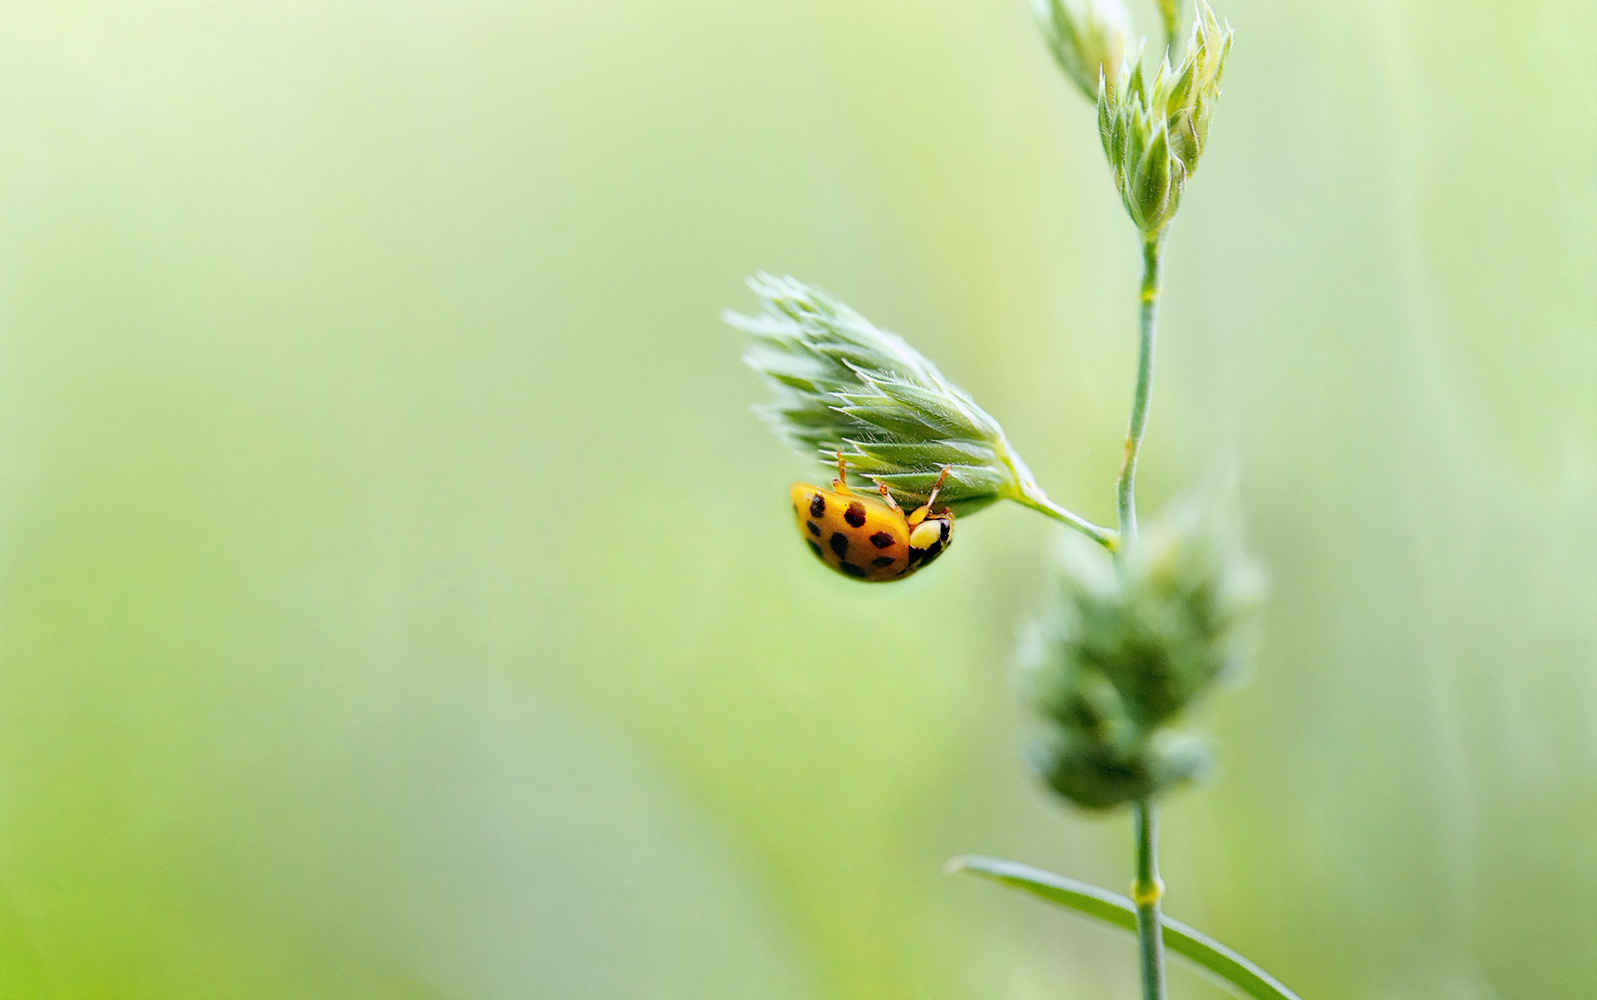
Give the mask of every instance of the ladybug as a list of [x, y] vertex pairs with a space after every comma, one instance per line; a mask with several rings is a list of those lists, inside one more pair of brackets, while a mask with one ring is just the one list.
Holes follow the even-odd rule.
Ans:
[[803, 482], [792, 485], [791, 494], [797, 527], [816, 557], [829, 567], [849, 577], [869, 582], [896, 581], [930, 564], [950, 545], [954, 518], [951, 509], [932, 514], [932, 506], [950, 468], [944, 466], [925, 504], [907, 514], [898, 506], [885, 484], [878, 483], [883, 501], [854, 492], [847, 486], [843, 454], [838, 453], [838, 475], [829, 491]]

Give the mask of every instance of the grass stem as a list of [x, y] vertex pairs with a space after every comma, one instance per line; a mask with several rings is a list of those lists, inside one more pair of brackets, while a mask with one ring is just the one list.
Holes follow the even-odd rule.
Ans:
[[1156, 236], [1144, 241], [1144, 269], [1140, 298], [1140, 339], [1138, 372], [1122, 465], [1117, 486], [1117, 500], [1120, 536], [1126, 545], [1135, 540], [1137, 529], [1135, 478], [1138, 457], [1146, 427], [1151, 394], [1157, 319], [1157, 311], [1161, 277], [1161, 242]]
[[[1117, 487], [1117, 504], [1121, 545], [1115, 552], [1122, 560], [1126, 547], [1135, 541], [1137, 534], [1135, 479], [1137, 462], [1147, 423], [1151, 393], [1161, 270], [1161, 246], [1158, 236], [1144, 239], [1144, 270], [1140, 296], [1140, 339], [1138, 372], [1125, 448], [1125, 455]], [[1157, 870], [1157, 810], [1151, 799], [1143, 799], [1132, 804], [1136, 849], [1136, 874], [1132, 897], [1136, 904], [1143, 1000], [1165, 1000], [1164, 960], [1160, 902], [1164, 889]]]
[[1118, 548], [1119, 535], [1115, 530], [1094, 524], [1071, 511], [1056, 504], [1039, 490], [1027, 490], [1015, 500], [1022, 505], [1043, 513], [1074, 528], [1101, 545], [1114, 552]]
[[1136, 875], [1132, 896], [1137, 908], [1137, 920], [1143, 1000], [1165, 1000], [1165, 966], [1160, 903], [1164, 887], [1158, 873], [1157, 852], [1157, 810], [1151, 800], [1145, 799], [1133, 803], [1133, 817], [1136, 845]]

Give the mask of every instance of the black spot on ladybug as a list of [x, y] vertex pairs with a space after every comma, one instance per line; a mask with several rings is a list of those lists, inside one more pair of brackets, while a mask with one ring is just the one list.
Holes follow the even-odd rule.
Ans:
[[848, 536], [841, 532], [835, 532], [831, 535], [829, 543], [832, 550], [839, 558], [846, 556], [849, 545], [849, 541]]
[[806, 527], [812, 535], [819, 537], [820, 533], [820, 529], [815, 522], [811, 521], [806, 522]]
[[825, 513], [826, 507], [824, 498], [818, 493], [812, 496], [810, 503], [810, 512], [812, 517], [819, 518]]
[[894, 544], [894, 539], [892, 535], [882, 530], [869, 537], [871, 542], [877, 549], [884, 549], [889, 547]]
[[895, 557], [883, 556], [875, 558], [872, 562], [872, 565], [879, 568], [889, 566], [895, 562]]
[[851, 503], [845, 513], [844, 518], [847, 523], [852, 527], [859, 528], [863, 526], [866, 520], [866, 514], [864, 506], [858, 503]]
[[942, 551], [944, 546], [943, 541], [939, 540], [926, 549], [922, 561], [922, 565], [930, 564]]
[[814, 553], [816, 557], [824, 560], [823, 552], [820, 546], [812, 540], [805, 539], [807, 543]]
[[858, 578], [863, 578], [866, 574], [864, 569], [851, 563], [845, 561], [840, 563], [838, 568], [844, 573], [850, 576]]

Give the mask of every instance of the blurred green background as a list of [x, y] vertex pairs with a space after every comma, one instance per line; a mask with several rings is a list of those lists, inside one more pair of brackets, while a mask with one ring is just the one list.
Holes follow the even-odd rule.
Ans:
[[[1016, 623], [1035, 606], [1049, 524], [1012, 506], [970, 517], [938, 569], [887, 589], [822, 572], [791, 534], [786, 486], [818, 468], [778, 447], [746, 409], [764, 394], [718, 310], [754, 308], [740, 277], [761, 268], [817, 283], [916, 343], [999, 417], [1055, 499], [1107, 521], [1134, 363], [1137, 248], [1105, 173], [1091, 111], [1051, 67], [1023, 0], [274, 2], [3, 0], [0, 24], [0, 994], [8, 998], [1115, 998], [1133, 994], [1131, 939], [939, 867], [956, 852], [1004, 854], [1121, 889], [1129, 882], [1129, 820], [1057, 807], [1022, 773], [1010, 651]], [[1252, 677], [1206, 710], [1222, 769], [1165, 809], [1167, 912], [1211, 931], [1313, 998], [1583, 998], [1597, 995], [1597, 37], [1590, 0], [1226, 0], [1238, 34], [1216, 127], [1169, 244], [1160, 366], [1142, 488], [1151, 510], [1229, 461], [1274, 591]], [[1183, 965], [1174, 997], [1222, 995]]]

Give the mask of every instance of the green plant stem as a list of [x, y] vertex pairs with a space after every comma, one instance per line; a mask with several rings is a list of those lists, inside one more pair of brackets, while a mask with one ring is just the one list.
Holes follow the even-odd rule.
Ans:
[[1163, 893], [1163, 884], [1158, 875], [1157, 852], [1157, 811], [1151, 800], [1145, 799], [1133, 803], [1133, 818], [1136, 836], [1136, 877], [1132, 896], [1137, 906], [1137, 923], [1143, 996], [1144, 1000], [1165, 1000], [1165, 970], [1160, 899]]
[[1056, 504], [1039, 490], [1035, 491], [1028, 490], [1021, 495], [1015, 498], [1017, 502], [1029, 508], [1036, 510], [1072, 527], [1112, 551], [1118, 547], [1119, 534], [1113, 529], [1099, 526]]
[[[1115, 552], [1123, 564], [1125, 548], [1137, 539], [1135, 477], [1137, 462], [1147, 422], [1151, 393], [1161, 269], [1161, 246], [1159, 237], [1145, 238], [1143, 249], [1144, 269], [1140, 295], [1140, 339], [1138, 372], [1125, 448], [1125, 455], [1117, 487], [1117, 504], [1121, 545]], [[1163, 892], [1157, 864], [1157, 811], [1150, 798], [1132, 804], [1136, 849], [1136, 875], [1133, 894], [1136, 905], [1143, 1000], [1164, 1000], [1164, 961], [1159, 902]]]
[[1135, 540], [1137, 532], [1135, 477], [1138, 457], [1147, 422], [1152, 382], [1158, 303], [1161, 275], [1161, 240], [1157, 237], [1145, 239], [1143, 250], [1144, 268], [1140, 299], [1140, 342], [1138, 372], [1122, 467], [1117, 485], [1117, 501], [1120, 536], [1126, 545]]

